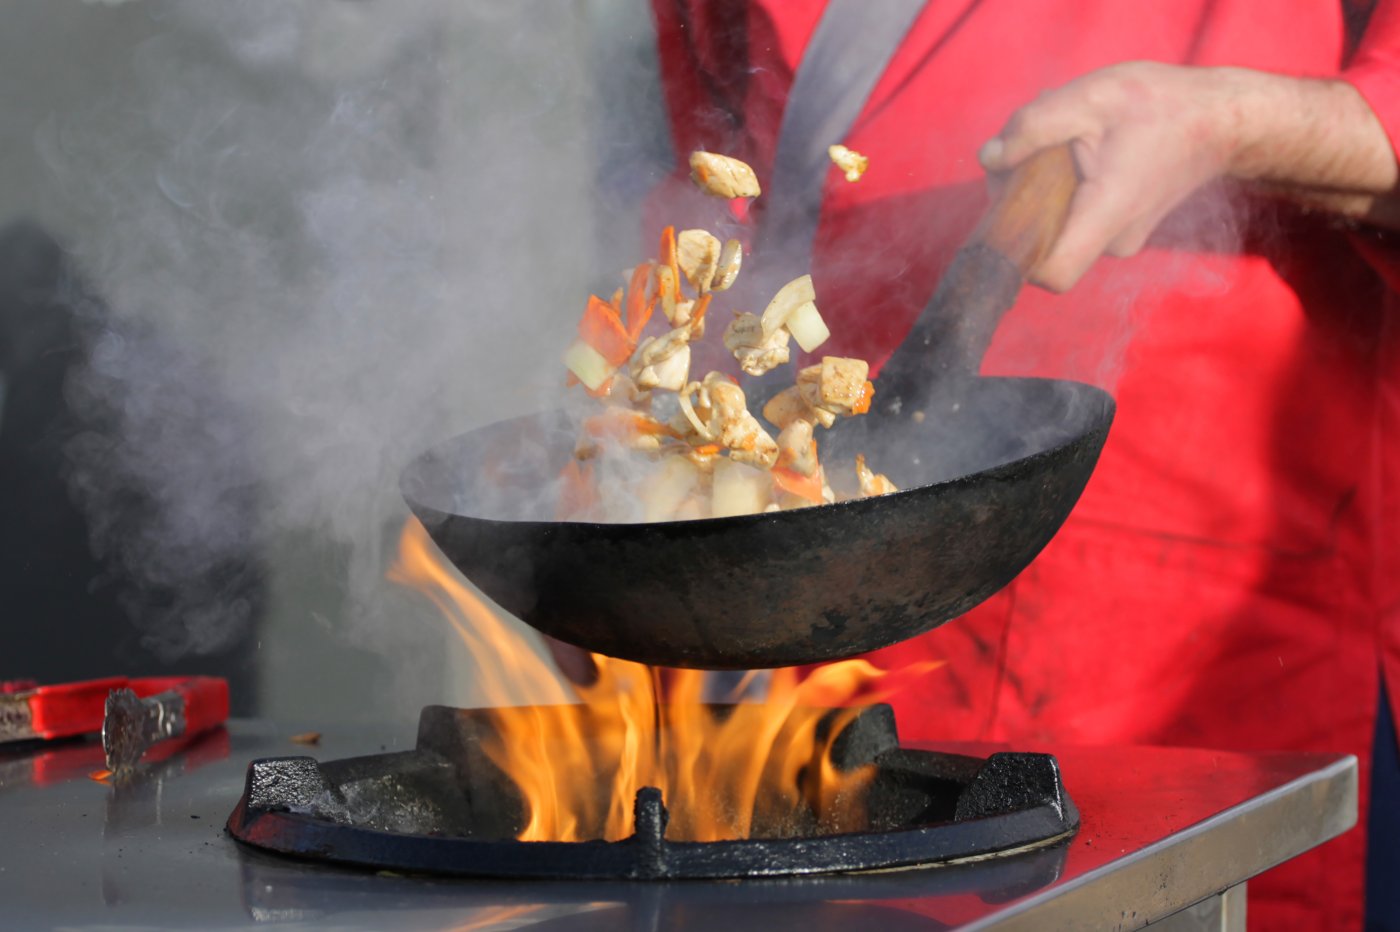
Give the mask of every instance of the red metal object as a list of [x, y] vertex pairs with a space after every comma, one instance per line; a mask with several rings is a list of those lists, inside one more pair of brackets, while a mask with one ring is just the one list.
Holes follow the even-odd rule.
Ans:
[[0, 682], [0, 742], [34, 739], [48, 740], [98, 732], [103, 726], [106, 699], [114, 689], [132, 689], [140, 699], [168, 692], [175, 692], [184, 700], [185, 732], [195, 735], [225, 721], [228, 715], [229, 700], [227, 682], [220, 678], [199, 676], [137, 678], [115, 677], [71, 683], [37, 686], [28, 681]]

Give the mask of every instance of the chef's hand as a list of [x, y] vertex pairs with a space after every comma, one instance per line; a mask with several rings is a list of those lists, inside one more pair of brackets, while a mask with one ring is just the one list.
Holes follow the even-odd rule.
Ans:
[[1021, 108], [978, 154], [984, 168], [994, 174], [1008, 171], [1037, 150], [1070, 142], [1082, 179], [1059, 241], [1031, 275], [1031, 281], [1056, 292], [1070, 289], [1101, 255], [1130, 256], [1139, 251], [1159, 222], [1190, 195], [1213, 180], [1233, 179], [1352, 218], [1400, 227], [1396, 159], [1383, 128], [1358, 91], [1345, 82], [1298, 78], [1236, 68], [1208, 68], [1136, 62], [1112, 66], [1083, 76]]

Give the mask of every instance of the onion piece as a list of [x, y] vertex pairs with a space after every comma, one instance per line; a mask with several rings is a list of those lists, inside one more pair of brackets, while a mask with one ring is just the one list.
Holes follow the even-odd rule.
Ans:
[[743, 258], [743, 247], [738, 239], [729, 239], [725, 243], [720, 253], [715, 272], [710, 286], [713, 291], [725, 291], [732, 285], [740, 271]]
[[728, 459], [721, 459], [715, 462], [711, 511], [713, 517], [724, 517], [758, 513], [763, 512], [772, 500], [772, 482], [770, 474], [766, 471]]
[[591, 391], [597, 392], [616, 370], [599, 352], [581, 340], [576, 340], [566, 351], [563, 357], [563, 361], [567, 368]]
[[699, 418], [693, 408], [691, 401], [691, 395], [702, 387], [700, 382], [694, 381], [685, 386], [678, 394], [678, 400], [681, 411], [701, 438], [707, 441], [715, 441], [715, 436], [705, 423]]
[[803, 275], [780, 288], [761, 315], [762, 328], [766, 336], [783, 326], [790, 314], [802, 304], [815, 301], [815, 293], [810, 275]]
[[830, 336], [830, 331], [813, 302], [808, 301], [801, 304], [789, 313], [783, 325], [804, 352], [810, 353], [825, 343]]

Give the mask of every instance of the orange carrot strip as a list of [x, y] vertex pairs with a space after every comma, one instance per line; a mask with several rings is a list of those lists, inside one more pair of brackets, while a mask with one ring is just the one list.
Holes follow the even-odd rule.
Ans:
[[570, 370], [566, 375], [566, 387], [570, 388], [581, 383], [580, 379]]
[[611, 407], [600, 414], [585, 418], [582, 424], [584, 431], [595, 437], [613, 437], [625, 439], [630, 436], [641, 435], [676, 436], [675, 431], [665, 424], [641, 412]]
[[612, 366], [619, 366], [626, 361], [635, 348], [635, 341], [631, 339], [616, 310], [610, 305], [595, 296], [590, 295], [584, 314], [580, 320], [578, 328], [579, 337], [601, 355]]
[[707, 443], [693, 447], [695, 454], [706, 456], [711, 456], [719, 454], [722, 449], [721, 445], [714, 443]]
[[787, 467], [774, 467], [771, 472], [775, 484], [782, 490], [819, 504], [823, 503], [821, 474], [820, 470], [814, 471], [813, 475], [809, 477]]
[[867, 380], [864, 385], [860, 394], [852, 407], [852, 414], [864, 414], [869, 411], [873, 397], [875, 393], [875, 389], [872, 382]]
[[680, 285], [681, 275], [678, 263], [678, 257], [676, 245], [675, 231], [673, 226], [668, 226], [663, 229], [660, 244], [660, 262], [670, 267], [673, 283], [673, 297], [677, 300], [681, 300]]
[[655, 301], [648, 301], [646, 293], [646, 285], [652, 266], [648, 261], [638, 265], [634, 270], [628, 288], [626, 308], [626, 323], [627, 333], [634, 343], [638, 341], [643, 330], [651, 317]]
[[692, 332], [697, 331], [703, 328], [703, 322], [712, 297], [712, 293], [707, 293], [697, 299], [691, 311], [691, 320], [689, 326]]

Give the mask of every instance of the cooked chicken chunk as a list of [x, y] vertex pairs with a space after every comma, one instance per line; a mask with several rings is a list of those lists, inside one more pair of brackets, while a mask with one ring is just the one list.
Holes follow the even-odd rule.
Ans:
[[798, 373], [797, 385], [806, 401], [815, 408], [844, 416], [851, 415], [861, 403], [866, 390], [866, 381], [869, 370], [868, 363], [858, 359], [839, 357], [824, 357], [822, 363], [804, 368]]
[[845, 175], [845, 179], [849, 182], [858, 182], [869, 166], [869, 158], [839, 143], [828, 147], [828, 154], [831, 160]]
[[737, 314], [723, 334], [723, 342], [740, 364], [741, 370], [750, 375], [759, 376], [789, 361], [790, 355], [789, 346], [790, 334], [785, 330], [775, 330], [769, 335], [764, 334], [761, 319], [753, 313]]
[[679, 391], [688, 381], [690, 360], [690, 330], [682, 325], [659, 337], [652, 337], [643, 342], [634, 353], [630, 365], [630, 371], [639, 389], [663, 388], [672, 391]]
[[857, 454], [856, 459], [856, 471], [861, 495], [865, 497], [881, 495], [899, 491], [897, 487], [883, 474], [877, 474], [868, 468], [863, 455]]
[[781, 430], [787, 427], [795, 419], [805, 419], [829, 428], [835, 422], [835, 413], [818, 408], [814, 408], [805, 398], [800, 384], [781, 391], [768, 401], [763, 410], [764, 417]]
[[805, 476], [813, 476], [818, 466], [813, 422], [800, 418], [791, 421], [779, 434], [776, 441], [779, 449], [778, 464], [791, 469]]
[[689, 160], [692, 180], [706, 193], [723, 198], [756, 197], [762, 192], [752, 167], [737, 159], [702, 151], [691, 152]]
[[683, 230], [677, 237], [677, 260], [680, 269], [686, 280], [702, 295], [710, 290], [721, 254], [721, 245], [719, 240], [707, 231], [700, 229]]
[[711, 412], [708, 427], [712, 435], [717, 436], [720, 443], [730, 450], [730, 458], [736, 461], [769, 468], [777, 461], [778, 445], [747, 409], [745, 396], [741, 388], [717, 371], [707, 375], [702, 385], [708, 396]]

